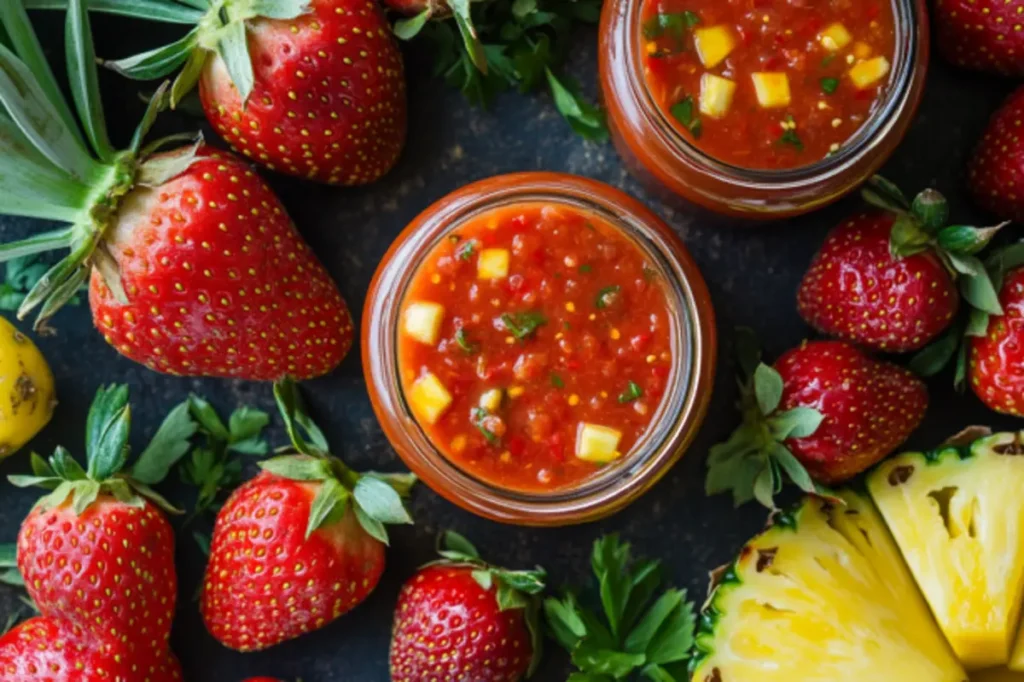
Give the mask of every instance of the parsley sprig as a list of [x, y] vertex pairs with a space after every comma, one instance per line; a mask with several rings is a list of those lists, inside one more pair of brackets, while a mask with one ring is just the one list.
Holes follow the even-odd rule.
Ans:
[[500, 318], [506, 330], [519, 341], [523, 341], [532, 336], [536, 331], [540, 327], [547, 323], [547, 319], [542, 313], [534, 311], [525, 311], [527, 312], [510, 313], [503, 314]]
[[472, 104], [486, 108], [500, 92], [513, 89], [525, 94], [547, 86], [560, 113], [579, 135], [592, 141], [605, 141], [608, 135], [603, 111], [583, 97], [575, 82], [560, 73], [569, 54], [575, 28], [581, 24], [597, 24], [600, 14], [601, 0], [494, 0], [472, 3], [468, 0], [448, 0], [453, 20], [429, 21], [446, 18], [436, 14], [435, 3], [418, 15], [395, 22], [395, 34], [407, 41], [419, 35], [432, 44], [435, 54], [434, 74], [460, 90]]

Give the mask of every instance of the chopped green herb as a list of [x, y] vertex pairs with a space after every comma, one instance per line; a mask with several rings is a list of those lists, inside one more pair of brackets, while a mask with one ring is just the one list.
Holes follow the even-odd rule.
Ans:
[[558, 374], [552, 373], [550, 376], [551, 382], [554, 387], [560, 389], [564, 388], [565, 386], [564, 382]]
[[462, 350], [469, 354], [474, 354], [479, 350], [478, 345], [473, 343], [468, 340], [465, 330], [463, 328], [459, 328], [456, 332], [455, 337], [456, 342]]
[[456, 254], [461, 260], [466, 261], [470, 260], [474, 254], [475, 250], [475, 246], [473, 241], [468, 241], [457, 250]]
[[493, 445], [497, 444], [500, 440], [498, 436], [487, 428], [484, 423], [487, 418], [492, 415], [486, 409], [478, 407], [472, 410], [471, 415], [471, 422], [476, 429], [482, 434], [489, 444]]
[[598, 309], [602, 309], [607, 307], [617, 294], [621, 291], [621, 287], [617, 285], [613, 285], [600, 289], [596, 298], [595, 304]]
[[642, 397], [643, 391], [641, 387], [633, 381], [629, 381], [627, 388], [623, 393], [618, 396], [618, 402], [621, 404], [626, 404]]
[[592, 270], [592, 266], [589, 264], [584, 264], [579, 266], [578, 271], [581, 274], [589, 274]]
[[695, 105], [692, 96], [688, 95], [675, 104], [670, 109], [670, 114], [677, 120], [693, 135], [695, 139], [700, 139], [702, 132], [702, 123], [700, 117], [695, 114]]
[[839, 79], [830, 77], [828, 78], [822, 78], [820, 82], [822, 91], [827, 94], [834, 94], [840, 85]]
[[547, 323], [547, 319], [542, 313], [534, 311], [529, 311], [520, 313], [506, 314], [501, 315], [501, 319], [506, 329], [518, 340], [523, 341], [532, 335], [541, 326]]
[[701, 23], [700, 17], [692, 11], [685, 11], [673, 13], [660, 13], [652, 17], [644, 23], [643, 28], [644, 37], [649, 40], [655, 40], [664, 36], [672, 38], [678, 45], [679, 52], [683, 49], [682, 42], [686, 32]]
[[796, 131], [795, 119], [791, 115], [786, 115], [786, 123], [788, 125], [779, 139], [780, 144], [785, 144], [790, 145], [797, 149], [797, 151], [803, 151], [804, 146]]

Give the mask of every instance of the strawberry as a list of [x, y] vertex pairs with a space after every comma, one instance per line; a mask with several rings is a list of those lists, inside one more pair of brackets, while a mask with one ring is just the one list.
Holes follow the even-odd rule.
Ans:
[[530, 571], [512, 571], [491, 566], [483, 562], [474, 546], [462, 536], [450, 531], [441, 537], [441, 559], [421, 569], [403, 587], [396, 607], [390, 654], [391, 682], [414, 682], [443, 677], [451, 682], [518, 682], [531, 674], [539, 660], [539, 601], [534, 597], [544, 590], [545, 572], [540, 568]]
[[45, 62], [19, 0], [4, 15], [6, 32], [20, 37], [21, 58], [8, 51], [0, 52], [0, 63], [27, 84], [24, 97], [18, 87], [0, 88], [0, 101], [12, 115], [3, 137], [5, 161], [14, 171], [0, 175], [0, 212], [67, 222], [70, 226], [0, 247], [0, 260], [65, 247], [72, 251], [40, 280], [19, 308], [19, 318], [39, 307], [38, 329], [89, 280], [94, 322], [111, 344], [124, 355], [157, 370], [173, 374], [273, 380], [288, 374], [303, 379], [331, 371], [351, 346], [353, 323], [336, 287], [305, 244], [269, 188], [240, 161], [197, 144], [163, 154], [154, 153], [166, 140], [142, 147], [143, 140], [165, 100], [163, 87], [155, 96], [127, 151], [112, 149], [103, 122], [84, 0], [69, 1], [67, 33], [83, 37], [67, 43], [78, 105], [84, 136], [79, 131]]
[[753, 498], [774, 509], [773, 495], [781, 489], [783, 472], [805, 492], [816, 492], [815, 481], [830, 485], [849, 479], [879, 461], [903, 443], [922, 421], [929, 401], [925, 385], [909, 371], [895, 365], [874, 360], [850, 344], [839, 341], [806, 342], [782, 355], [772, 367], [763, 363], [748, 330], [739, 330], [737, 341], [742, 367], [750, 377], [743, 387], [740, 406], [744, 421], [727, 442], [712, 447], [709, 459], [706, 486], [708, 494], [731, 491], [738, 505]]
[[1002, 219], [1018, 221], [1024, 220], [1024, 193], [1019, 192], [1024, 180], [1024, 146], [1020, 138], [1020, 121], [1024, 119], [1024, 87], [1014, 91], [992, 117], [979, 143], [970, 158], [968, 169], [968, 187], [978, 205]]
[[225, 646], [240, 651], [260, 650], [327, 625], [363, 601], [374, 590], [383, 572], [387, 539], [384, 523], [412, 523], [399, 495], [407, 493], [414, 478], [400, 475], [358, 474], [330, 455], [323, 434], [303, 412], [297, 387], [289, 380], [275, 385], [275, 395], [296, 454], [278, 457], [262, 462], [263, 472], [233, 492], [217, 515], [201, 597], [202, 616], [210, 633]]
[[987, 277], [975, 254], [982, 249], [1002, 226], [980, 229], [960, 225], [944, 227], [948, 212], [946, 200], [935, 190], [925, 190], [910, 203], [894, 185], [881, 178], [873, 178], [865, 192], [865, 199], [884, 210], [858, 214], [831, 231], [801, 282], [797, 298], [800, 315], [819, 332], [880, 351], [905, 352], [922, 348], [950, 325], [961, 303], [955, 277], [960, 274], [965, 295], [971, 298], [976, 279]]
[[[167, 649], [177, 596], [173, 532], [162, 510], [175, 511], [168, 503], [144, 483], [123, 472], [128, 455], [130, 411], [127, 386], [112, 386], [99, 389], [88, 417], [86, 440], [87, 465], [84, 469], [60, 446], [48, 461], [32, 454], [32, 476], [11, 476], [9, 481], [18, 486], [38, 485], [50, 489], [24, 521], [18, 536], [17, 564], [29, 594], [43, 615], [67, 620], [94, 638], [111, 637], [162, 659]], [[158, 437], [135, 466], [144, 471], [159, 461], [170, 462], [184, 453], [180, 445], [187, 437], [189, 420], [177, 438]]]
[[161, 79], [182, 67], [172, 87], [172, 107], [198, 82], [202, 104], [211, 125], [238, 152], [272, 170], [336, 185], [362, 185], [379, 179], [396, 163], [404, 144], [408, 119], [402, 56], [381, 8], [372, 0], [279, 0], [270, 4], [259, 0], [215, 0], [206, 11], [176, 5], [157, 12], [132, 0], [113, 0], [93, 9], [158, 21], [191, 24], [196, 26], [187, 38], [140, 55], [106, 62], [109, 67], [135, 80]]
[[990, 408], [998, 412], [1024, 418], [1024, 266], [1024, 250], [1019, 244], [1002, 252], [1006, 257], [1015, 259], [1003, 265], [1005, 276], [1000, 273], [995, 276], [1002, 281], [999, 299], [1003, 314], [981, 315], [976, 321], [978, 328], [973, 335], [969, 329], [969, 358], [967, 371], [970, 385], [978, 397]]
[[935, 0], [932, 11], [937, 32], [936, 41], [940, 51], [946, 59], [957, 66], [1009, 76], [1024, 76], [1024, 35], [1021, 31], [1020, 3], [1015, 0]]

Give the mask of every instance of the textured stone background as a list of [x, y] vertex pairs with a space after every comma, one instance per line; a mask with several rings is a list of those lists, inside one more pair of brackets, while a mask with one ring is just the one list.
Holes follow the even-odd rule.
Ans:
[[[794, 293], [801, 275], [827, 229], [861, 205], [855, 197], [816, 214], [779, 224], [743, 225], [691, 215], [656, 202], [625, 171], [611, 146], [585, 143], [572, 134], [544, 95], [528, 98], [510, 93], [487, 112], [475, 111], [429, 76], [429, 56], [410, 53], [411, 138], [400, 164], [384, 181], [365, 189], [347, 190], [310, 185], [279, 176], [270, 177], [300, 228], [338, 282], [358, 318], [371, 275], [391, 240], [422, 208], [467, 182], [505, 172], [542, 169], [571, 172], [603, 180], [649, 202], [684, 238], [708, 280], [718, 315], [721, 360], [712, 408], [695, 446], [656, 488], [629, 509], [602, 523], [550, 531], [499, 526], [464, 513], [421, 486], [410, 503], [419, 524], [395, 530], [385, 579], [366, 604], [324, 630], [260, 654], [240, 655], [221, 648], [204, 630], [193, 598], [205, 560], [187, 533], [179, 535], [178, 560], [181, 588], [174, 643], [190, 682], [233, 682], [256, 674], [315, 682], [384, 682], [392, 607], [401, 582], [430, 557], [437, 531], [453, 527], [475, 539], [482, 551], [497, 564], [547, 566], [552, 587], [588, 580], [590, 544], [600, 533], [621, 532], [641, 554], [663, 557], [671, 581], [702, 601], [708, 570], [726, 561], [764, 521], [765, 513], [755, 506], [735, 511], [727, 498], [707, 499], [703, 493], [703, 463], [708, 447], [726, 436], [736, 423], [732, 328], [745, 324], [757, 330], [769, 356], [777, 355], [809, 334], [795, 311]], [[87, 307], [65, 309], [55, 320], [61, 334], [39, 342], [56, 375], [61, 403], [52, 425], [32, 445], [45, 454], [60, 442], [80, 456], [85, 416], [95, 390], [101, 382], [129, 382], [133, 388], [136, 449], [142, 448], [168, 410], [192, 390], [208, 398], [224, 413], [245, 402], [274, 413], [269, 386], [241, 382], [199, 381], [160, 376], [119, 357], [92, 328]], [[957, 222], [980, 220], [961, 191], [963, 162], [990, 114], [1012, 84], [952, 70], [935, 60], [924, 104], [913, 130], [883, 172], [910, 192], [931, 185], [949, 194]], [[313, 414], [329, 436], [336, 453], [356, 468], [399, 469], [402, 465], [377, 426], [367, 398], [358, 353], [352, 353], [335, 374], [305, 386]], [[912, 444], [928, 448], [968, 423], [1015, 426], [988, 413], [972, 395], [957, 396], [944, 376], [932, 383], [933, 406]], [[133, 86], [108, 74], [102, 77], [113, 138], [125, 143], [143, 109]], [[153, 43], [134, 23], [120, 20], [96, 19], [100, 56], [121, 56]], [[14, 541], [19, 523], [38, 494], [0, 486], [0, 542]], [[570, 71], [594, 93], [595, 33], [582, 31]], [[548, 682], [566, 679], [565, 655], [551, 648], [537, 680]], [[33, 221], [0, 218], [0, 238], [6, 241], [45, 227]], [[39, 23], [48, 47], [60, 61], [61, 24], [49, 18]], [[173, 130], [193, 129], [199, 121], [172, 113], [160, 125]], [[0, 587], [0, 623], [16, 604], [14, 592]], [[0, 476], [22, 471], [27, 464], [21, 455], [0, 465]], [[275, 445], [285, 441], [277, 421], [270, 435]]]

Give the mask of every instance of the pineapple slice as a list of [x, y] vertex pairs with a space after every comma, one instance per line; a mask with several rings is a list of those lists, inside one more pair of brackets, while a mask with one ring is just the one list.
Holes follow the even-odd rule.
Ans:
[[968, 449], [945, 448], [929, 454], [906, 453], [882, 463], [868, 478], [868, 487], [945, 634], [965, 667], [974, 670], [1005, 664], [1010, 658], [1024, 594], [1024, 507], [1019, 500], [1024, 484], [1024, 457], [1006, 456], [1002, 452], [1024, 451], [1020, 444], [1024, 434], [1000, 433], [974, 442]]
[[490, 280], [507, 278], [509, 272], [510, 254], [508, 250], [504, 249], [483, 249], [478, 257], [477, 272], [478, 279]]
[[700, 29], [695, 29], [694, 34], [695, 45], [699, 57], [703, 65], [707, 68], [714, 68], [724, 60], [733, 50], [736, 46], [736, 41], [730, 29], [723, 25]]
[[794, 513], [777, 515], [772, 526], [745, 546], [734, 564], [724, 572], [704, 608], [691, 667], [691, 682], [791, 682], [800, 681], [856, 682], [868, 680], [911, 682], [964, 682], [967, 677], [933, 619], [880, 516], [866, 497], [854, 492], [839, 493], [847, 506], [834, 505], [816, 497], [807, 497]]
[[712, 118], [721, 118], [728, 112], [731, 107], [736, 88], [736, 82], [713, 74], [704, 74], [701, 81], [700, 108], [701, 113]]
[[440, 337], [440, 332], [445, 313], [444, 306], [431, 302], [414, 302], [407, 307], [403, 315], [403, 332], [408, 336], [421, 343], [432, 346], [436, 345]]
[[764, 108], [779, 108], [789, 106], [791, 99], [791, 93], [787, 74], [780, 72], [756, 72], [751, 75], [759, 104]]
[[872, 59], [859, 62], [852, 67], [849, 71], [849, 76], [854, 85], [859, 89], [866, 89], [873, 86], [888, 74], [890, 69], [890, 63], [883, 55]]
[[618, 446], [622, 436], [621, 432], [606, 426], [581, 422], [577, 430], [576, 457], [582, 460], [595, 463], [608, 463], [619, 457]]
[[819, 35], [819, 41], [825, 49], [834, 52], [841, 50], [849, 44], [852, 40], [852, 36], [843, 24], [837, 22], [830, 25]]
[[408, 399], [413, 412], [420, 420], [430, 425], [435, 424], [450, 406], [453, 400], [452, 396], [444, 385], [434, 374], [427, 372], [415, 381], [408, 391]]

